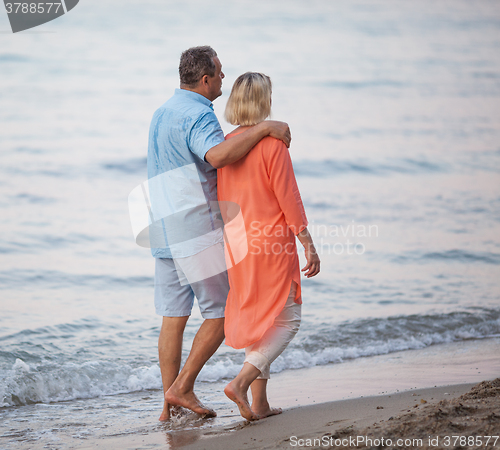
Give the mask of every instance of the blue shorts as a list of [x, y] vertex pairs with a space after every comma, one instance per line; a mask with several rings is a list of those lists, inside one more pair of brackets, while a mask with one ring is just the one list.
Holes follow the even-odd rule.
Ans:
[[172, 259], [166, 258], [156, 258], [155, 269], [155, 285], [154, 296], [156, 313], [161, 316], [168, 317], [182, 317], [191, 315], [191, 311], [193, 306], [195, 295], [198, 300], [198, 303], [203, 319], [214, 319], [224, 317], [225, 306], [229, 290], [227, 271], [222, 272], [214, 276], [189, 284], [181, 284], [177, 267]]

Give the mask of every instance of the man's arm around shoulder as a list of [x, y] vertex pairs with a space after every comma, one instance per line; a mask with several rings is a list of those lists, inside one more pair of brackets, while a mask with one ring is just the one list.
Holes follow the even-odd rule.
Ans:
[[291, 134], [287, 123], [276, 121], [264, 121], [243, 132], [213, 147], [206, 153], [205, 158], [207, 162], [217, 169], [233, 163], [237, 161], [247, 154], [260, 140], [267, 136], [271, 136], [281, 140], [289, 147], [291, 140]]

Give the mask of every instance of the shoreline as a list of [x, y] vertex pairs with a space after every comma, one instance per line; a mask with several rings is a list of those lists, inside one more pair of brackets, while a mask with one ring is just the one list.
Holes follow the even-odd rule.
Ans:
[[[166, 434], [132, 435], [104, 439], [79, 448], [127, 449], [134, 450], [151, 448], [195, 450], [257, 449], [261, 450], [305, 448], [394, 448], [398, 439], [411, 440], [415, 444], [402, 447], [407, 448], [457, 448], [446, 444], [446, 436], [472, 436], [498, 433], [500, 429], [500, 378], [490, 382], [473, 383], [427, 388], [376, 396], [363, 397], [292, 408], [279, 415], [253, 422], [247, 422], [234, 426], [212, 430], [189, 430]], [[389, 441], [394, 445], [364, 445]], [[496, 444], [495, 448], [500, 446], [500, 438]]]
[[[237, 409], [228, 399], [219, 398], [218, 417], [198, 427], [187, 429], [181, 420], [171, 428], [159, 426], [140, 433], [126, 433], [73, 444], [75, 448], [130, 449], [173, 448], [218, 450], [233, 449], [315, 448], [308, 446], [291, 445], [290, 437], [295, 436], [299, 439], [315, 439], [328, 434], [333, 437], [337, 433], [362, 432], [368, 427], [373, 427], [370, 433], [388, 428], [400, 420], [409, 421], [406, 433], [410, 435], [412, 429], [436, 411], [415, 419], [414, 415], [429, 407], [438, 407], [439, 402], [448, 402], [465, 394], [479, 382], [494, 379], [500, 374], [500, 361], [497, 354], [500, 338], [464, 341], [378, 356], [362, 358], [337, 364], [288, 371], [273, 375], [269, 384], [269, 396], [271, 405], [284, 407], [283, 414], [250, 423], [239, 416]], [[214, 400], [224, 383], [210, 386]], [[497, 396], [494, 400], [497, 412], [500, 408]]]

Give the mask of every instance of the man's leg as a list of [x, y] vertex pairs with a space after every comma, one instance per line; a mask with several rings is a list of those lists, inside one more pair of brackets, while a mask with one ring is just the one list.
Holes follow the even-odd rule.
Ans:
[[[183, 317], [163, 317], [163, 320], [158, 342], [158, 346], [159, 360], [164, 394], [166, 393], [178, 375], [180, 367], [182, 352], [183, 333], [189, 316]], [[170, 419], [170, 405], [165, 399], [163, 410], [159, 420], [165, 421]]]
[[[167, 404], [182, 406], [206, 417], [215, 417], [216, 413], [202, 404], [193, 392], [195, 380], [204, 365], [219, 347], [224, 339], [224, 311], [229, 289], [228, 275], [225, 269], [223, 244], [219, 243], [191, 257], [176, 259], [175, 262], [185, 275], [198, 302], [204, 320], [194, 339], [191, 351], [181, 371], [165, 395]], [[213, 270], [206, 270], [215, 267], [222, 271], [213, 276]]]
[[189, 409], [199, 414], [210, 417], [215, 417], [216, 413], [202, 404], [193, 392], [195, 380], [204, 365], [215, 352], [221, 344], [224, 339], [224, 318], [216, 319], [205, 319], [195, 337], [191, 351], [187, 360], [180, 373], [165, 394], [165, 400], [168, 405], [178, 405]]

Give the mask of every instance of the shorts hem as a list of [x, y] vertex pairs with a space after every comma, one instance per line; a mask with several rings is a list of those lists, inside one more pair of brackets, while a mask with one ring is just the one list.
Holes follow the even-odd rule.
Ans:
[[215, 319], [224, 318], [225, 316], [225, 310], [221, 310], [223, 311], [215, 312], [201, 312], [203, 319]]
[[155, 311], [157, 315], [165, 317], [184, 317], [189, 316], [191, 315], [191, 311], [185, 313], [181, 312], [175, 312], [161, 311], [157, 310]]

